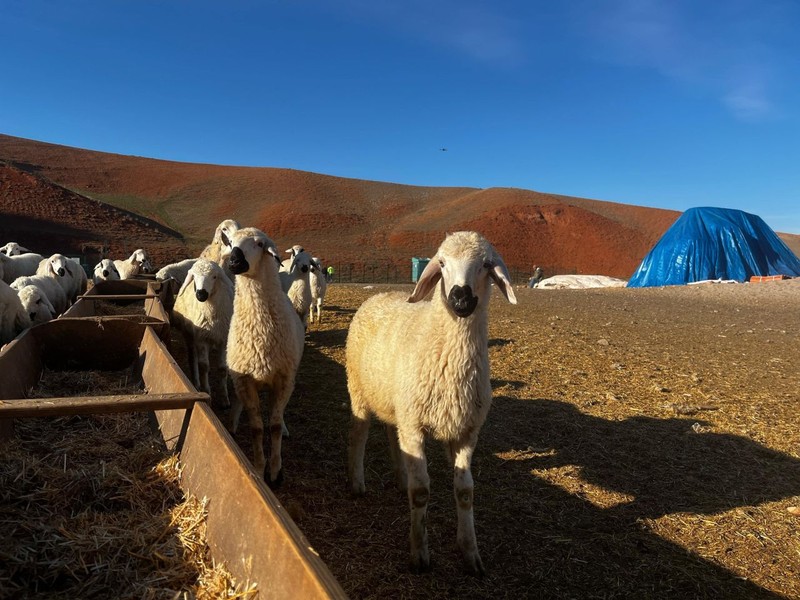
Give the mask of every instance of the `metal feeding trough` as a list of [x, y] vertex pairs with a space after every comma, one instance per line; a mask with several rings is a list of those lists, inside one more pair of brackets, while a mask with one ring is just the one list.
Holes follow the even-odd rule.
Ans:
[[[165, 335], [163, 307], [153, 282], [147, 282], [145, 287], [134, 290], [135, 301], [151, 302], [145, 318], [91, 315], [95, 301], [86, 294], [63, 317], [27, 330], [0, 351], [0, 445], [14, 435], [13, 420], [34, 417], [138, 411], [151, 413], [167, 451], [178, 453], [183, 470], [180, 484], [186, 494], [207, 499], [207, 541], [214, 561], [225, 563], [236, 581], [256, 584], [260, 598], [346, 598], [343, 590], [284, 509], [254, 469], [208, 405], [209, 395], [197, 392], [160, 339]], [[142, 381], [143, 393], [83, 397], [29, 398], [29, 391], [37, 384], [43, 369], [72, 370], [120, 370], [130, 368], [131, 378]], [[116, 299], [118, 290], [98, 285], [94, 296]]]

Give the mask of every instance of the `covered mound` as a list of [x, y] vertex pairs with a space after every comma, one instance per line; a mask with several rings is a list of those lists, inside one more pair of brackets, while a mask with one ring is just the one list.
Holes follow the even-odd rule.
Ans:
[[800, 260], [760, 217], [739, 210], [705, 207], [688, 209], [666, 232], [644, 259], [628, 282], [628, 287], [642, 287], [686, 284], [697, 281], [720, 279], [744, 282], [754, 275], [766, 276], [777, 275], [800, 276]]

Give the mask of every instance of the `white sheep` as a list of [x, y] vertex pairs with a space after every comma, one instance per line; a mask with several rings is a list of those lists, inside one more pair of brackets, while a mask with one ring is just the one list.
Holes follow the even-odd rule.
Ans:
[[[235, 434], [243, 406], [247, 411], [253, 438], [254, 467], [265, 476], [268, 485], [277, 486], [282, 479], [281, 446], [284, 410], [293, 391], [297, 370], [302, 356], [304, 343], [304, 330], [281, 286], [278, 272], [280, 259], [274, 244], [263, 232], [255, 228], [243, 228], [234, 233], [231, 239], [230, 269], [236, 276], [234, 306], [227, 346], [227, 365], [236, 390], [236, 399], [231, 410], [231, 429]], [[263, 443], [264, 422], [262, 418], [258, 393], [260, 387], [268, 390], [270, 447], [269, 470], [264, 470], [266, 465]]]
[[217, 372], [220, 381], [222, 396], [222, 406], [229, 407], [225, 353], [233, 307], [234, 285], [217, 263], [203, 259], [198, 259], [188, 272], [175, 300], [172, 315], [172, 321], [177, 328], [183, 332], [186, 343], [193, 382], [197, 388], [211, 394], [209, 379], [210, 354], [213, 350], [218, 357]]
[[83, 294], [87, 291], [88, 285], [88, 277], [86, 271], [81, 263], [79, 258], [69, 257], [70, 262], [67, 267], [71, 272], [76, 282], [76, 298], [78, 294]]
[[31, 326], [30, 317], [25, 311], [16, 291], [3, 281], [0, 281], [0, 346], [4, 345], [12, 340], [21, 332], [25, 329]]
[[227, 262], [231, 247], [231, 238], [236, 231], [240, 228], [240, 224], [236, 221], [232, 219], [226, 219], [219, 224], [216, 229], [211, 243], [207, 245], [201, 253], [199, 257], [215, 262], [227, 270]]
[[182, 284], [193, 265], [197, 262], [198, 258], [190, 258], [166, 265], [156, 272], [155, 278], [159, 281], [165, 281], [169, 279], [173, 279]]
[[31, 275], [18, 277], [11, 283], [11, 287], [17, 292], [28, 285], [34, 285], [40, 289], [49, 300], [55, 312], [53, 316], [57, 316], [64, 312], [68, 306], [68, 300], [63, 288], [55, 278], [45, 275]]
[[57, 281], [64, 291], [67, 298], [68, 305], [74, 302], [78, 294], [85, 290], [85, 274], [79, 263], [61, 254], [56, 253], [47, 258], [42, 260], [37, 268], [36, 275], [48, 276]]
[[[346, 347], [346, 368], [353, 418], [349, 442], [348, 470], [351, 489], [356, 496], [364, 493], [364, 453], [371, 414], [397, 430], [395, 435], [389, 435], [399, 481], [405, 483], [411, 512], [410, 557], [413, 570], [423, 570], [429, 567], [426, 521], [429, 487], [424, 441], [426, 434], [443, 443], [454, 471], [454, 492], [458, 516], [457, 542], [468, 570], [481, 575], [484, 571], [477, 547], [473, 517], [473, 482], [470, 466], [479, 431], [487, 415], [492, 399], [488, 354], [488, 310], [493, 281], [512, 305], [516, 300], [505, 265], [491, 244], [476, 232], [457, 232], [447, 236], [420, 277], [410, 298], [401, 293], [381, 293], [365, 301], [357, 311], [349, 329]], [[434, 294], [430, 301], [420, 302], [432, 289]]]
[[0, 248], [0, 253], [4, 254], [8, 256], [15, 256], [31, 252], [28, 249], [15, 242], [8, 242]]
[[49, 321], [56, 317], [57, 314], [55, 309], [46, 295], [40, 288], [35, 285], [26, 285], [17, 291], [18, 296], [22, 305], [32, 324], [37, 324]]
[[113, 260], [107, 258], [102, 260], [93, 268], [93, 282], [96, 284], [102, 281], [113, 280], [121, 280], [120, 274]]
[[309, 277], [309, 285], [311, 293], [310, 316], [310, 321], [315, 323], [315, 307], [316, 309], [316, 322], [321, 323], [321, 309], [327, 289], [328, 284], [323, 266], [319, 258], [313, 257]]
[[312, 293], [309, 279], [312, 260], [311, 255], [298, 246], [294, 246], [300, 250], [294, 253], [291, 258], [282, 263], [281, 270], [279, 275], [282, 288], [290, 300], [293, 307], [304, 327], [306, 326], [312, 301]]
[[152, 268], [149, 258], [145, 250], [140, 248], [134, 251], [128, 259], [122, 260], [118, 259], [113, 261], [119, 273], [121, 279], [126, 279], [134, 277], [141, 272], [149, 272]]
[[8, 256], [5, 254], [0, 254], [0, 279], [9, 284], [19, 277], [35, 274], [40, 263], [43, 258], [40, 254], [34, 253], [28, 253], [14, 256]]

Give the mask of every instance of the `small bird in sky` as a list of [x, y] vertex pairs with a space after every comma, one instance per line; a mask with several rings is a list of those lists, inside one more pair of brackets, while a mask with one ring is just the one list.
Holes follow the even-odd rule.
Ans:
[[449, 149], [442, 147], [444, 148], [440, 148], [440, 151], [445, 152]]

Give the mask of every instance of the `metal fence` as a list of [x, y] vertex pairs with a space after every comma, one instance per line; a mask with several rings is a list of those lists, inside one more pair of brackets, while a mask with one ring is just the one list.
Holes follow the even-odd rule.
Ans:
[[[412, 265], [410, 260], [402, 263], [390, 262], [350, 263], [329, 263], [324, 267], [333, 266], [334, 272], [331, 281], [335, 283], [385, 283], [389, 284], [412, 283]], [[533, 274], [533, 270], [528, 271], [516, 268], [509, 268], [510, 281], [515, 285], [527, 284]], [[561, 266], [556, 267], [539, 265], [543, 268], [544, 278], [559, 274], [577, 274], [577, 268], [567, 269]]]

